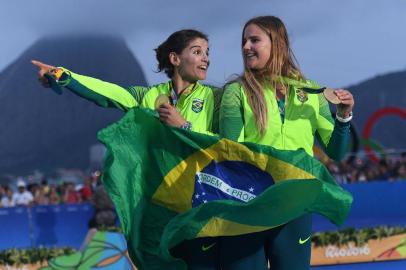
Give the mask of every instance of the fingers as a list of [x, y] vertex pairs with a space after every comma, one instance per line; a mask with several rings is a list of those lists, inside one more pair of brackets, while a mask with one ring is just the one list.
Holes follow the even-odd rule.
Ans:
[[157, 109], [157, 110], [159, 114], [170, 114], [171, 110], [171, 108], [167, 108], [163, 106], [162, 106]]
[[159, 113], [159, 117], [161, 120], [164, 119], [169, 119], [170, 115], [171, 114], [163, 113]]
[[36, 66], [39, 67], [41, 67], [45, 64], [41, 62], [36, 60], [31, 60], [31, 63]]
[[43, 76], [49, 71], [47, 70], [40, 69], [37, 74], [39, 78], [45, 77]]
[[335, 93], [338, 97], [343, 96], [351, 95], [352, 97], [352, 95], [348, 90], [342, 89], [338, 89], [334, 91]]
[[47, 88], [51, 87], [50, 86], [49, 80], [43, 75], [47, 74], [51, 74], [54, 73], [59, 69], [54, 66], [42, 63], [42, 62], [35, 60], [31, 60], [31, 63], [37, 67], [39, 68], [39, 70], [37, 74], [38, 75], [38, 79], [42, 86]]
[[49, 70], [55, 69], [55, 67], [48, 65], [45, 64], [39, 61], [33, 60], [32, 59], [31, 63], [39, 68], [39, 70], [37, 74], [38, 76], [38, 80], [41, 84], [43, 87], [48, 88], [50, 87], [49, 81], [44, 75], [49, 72], [51, 71]]
[[40, 68], [44, 65], [42, 62], [34, 60], [31, 60], [31, 63], [36, 66]]
[[345, 100], [341, 100], [341, 104], [349, 105], [353, 105], [354, 103], [355, 102], [351, 99], [343, 99]]
[[171, 114], [177, 111], [176, 110], [171, 104], [162, 104], [157, 110], [159, 114]]
[[160, 120], [166, 122], [167, 122], [172, 114], [171, 112], [171, 108], [167, 108], [167, 106], [165, 106], [161, 105], [161, 107], [157, 109], [157, 111], [159, 115]]
[[179, 113], [174, 106], [173, 106], [169, 104], [164, 104], [162, 105], [157, 110], [158, 114], [161, 121], [168, 125], [179, 127], [186, 121]]
[[336, 92], [335, 93], [340, 100], [342, 104], [350, 105], [354, 104], [354, 101], [353, 96], [349, 91], [342, 89], [338, 89], [334, 91]]
[[335, 93], [340, 100], [340, 104], [337, 105], [337, 114], [342, 116], [344, 117], [348, 117], [354, 106], [354, 99], [352, 94], [348, 91], [344, 89], [338, 89], [334, 91], [336, 92]]
[[168, 110], [174, 107], [170, 104], [168, 103], [164, 103], [162, 104], [161, 104], [160, 108], [168, 109]]
[[45, 69], [47, 70], [54, 69], [57, 67], [50, 65], [46, 64], [36, 60], [32, 60], [31, 63], [41, 69]]

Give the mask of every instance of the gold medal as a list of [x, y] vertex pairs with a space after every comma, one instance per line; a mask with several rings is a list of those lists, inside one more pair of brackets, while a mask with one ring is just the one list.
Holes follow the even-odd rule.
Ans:
[[164, 95], [165, 94], [161, 94], [156, 98], [155, 103], [155, 109], [157, 109], [163, 105], [164, 104], [170, 104], [170, 100], [169, 100], [168, 96]]
[[325, 97], [330, 103], [335, 104], [340, 104], [341, 102], [339, 98], [337, 96], [334, 91], [336, 90], [329, 88], [325, 88], [327, 89], [324, 89], [323, 93]]

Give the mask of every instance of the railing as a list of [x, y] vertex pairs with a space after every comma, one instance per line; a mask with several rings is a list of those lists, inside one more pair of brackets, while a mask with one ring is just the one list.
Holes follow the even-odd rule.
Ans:
[[[388, 182], [386, 179], [381, 181], [377, 181], [365, 183], [346, 184], [342, 186], [352, 194], [354, 198], [351, 211], [346, 221], [340, 228], [352, 227], [359, 228], [372, 227], [381, 225], [396, 226], [406, 226], [406, 180], [399, 180], [392, 182]], [[314, 215], [313, 224], [313, 230], [316, 231], [337, 230], [337, 227], [329, 222], [328, 220], [317, 215]]]
[[54, 247], [69, 246], [75, 248], [79, 248], [88, 230], [88, 223], [94, 212], [92, 204], [70, 204], [68, 205], [55, 205], [24, 207], [0, 208], [0, 250], [10, 248], [24, 248], [44, 246], [49, 247]]
[[[89, 204], [73, 204], [71, 205], [43, 206], [4, 208], [0, 208], [0, 250], [10, 248], [25, 248], [42, 246], [53, 247], [69, 246], [78, 249], [83, 241], [88, 230], [88, 223], [93, 215], [93, 206]], [[380, 182], [360, 183], [344, 185], [344, 188], [353, 194], [354, 200], [350, 215], [342, 227], [354, 227], [358, 228], [385, 225], [395, 226], [397, 225], [406, 226], [406, 180], [391, 182], [385, 181]], [[336, 226], [332, 224], [326, 219], [315, 215], [313, 222], [313, 231], [337, 230]]]

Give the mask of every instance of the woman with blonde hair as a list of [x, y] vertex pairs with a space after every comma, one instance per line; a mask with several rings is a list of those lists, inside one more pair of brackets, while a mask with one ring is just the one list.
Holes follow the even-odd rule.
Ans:
[[[319, 141], [329, 157], [338, 160], [343, 158], [349, 139], [349, 129], [354, 99], [349, 91], [342, 89], [336, 90], [321, 88], [314, 82], [306, 79], [298, 67], [290, 47], [287, 31], [282, 21], [275, 16], [262, 16], [250, 19], [243, 28], [241, 45], [244, 63], [244, 72], [239, 78], [226, 85], [220, 109], [220, 135], [239, 142], [252, 142], [284, 150], [304, 149], [308, 154], [313, 156], [313, 148], [315, 137]], [[267, 269], [268, 260], [273, 270], [290, 269], [309, 269], [311, 245], [311, 215], [307, 214], [292, 220], [288, 223], [265, 232], [222, 238], [220, 254], [223, 270], [232, 269]], [[332, 117], [327, 100], [337, 105], [336, 120]]]

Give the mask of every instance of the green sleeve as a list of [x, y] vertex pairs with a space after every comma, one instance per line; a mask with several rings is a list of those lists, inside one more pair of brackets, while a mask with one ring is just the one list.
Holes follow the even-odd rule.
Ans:
[[220, 120], [219, 118], [220, 114], [220, 109], [222, 98], [224, 92], [222, 88], [212, 87], [213, 91], [214, 101], [213, 116], [211, 132], [215, 134], [219, 134], [219, 130]]
[[220, 132], [220, 136], [229, 139], [236, 141], [240, 140], [240, 135], [242, 131], [244, 126], [243, 111], [243, 106], [240, 85], [239, 83], [233, 83], [225, 86], [223, 97], [221, 102], [219, 120], [220, 126], [219, 128]]
[[108, 107], [117, 108], [126, 111], [140, 104], [145, 94], [149, 90], [147, 87], [133, 86], [125, 88], [115, 84], [107, 82], [94, 78], [74, 73], [68, 70], [64, 69], [64, 72], [59, 82], [59, 85], [64, 86], [76, 94], [97, 104], [102, 107]]
[[337, 120], [334, 120], [331, 113], [328, 103], [323, 94], [319, 94], [319, 105], [320, 103], [319, 114], [318, 127], [316, 133], [316, 137], [319, 141], [324, 149], [327, 155], [334, 160], [338, 161], [342, 159], [345, 155], [349, 143], [350, 135], [350, 123], [342, 123]]
[[343, 159], [348, 149], [348, 147], [350, 139], [350, 122], [344, 123], [342, 123], [337, 120], [335, 120], [335, 124], [333, 132], [330, 140], [326, 148], [326, 152], [328, 156], [334, 160], [338, 161]]

